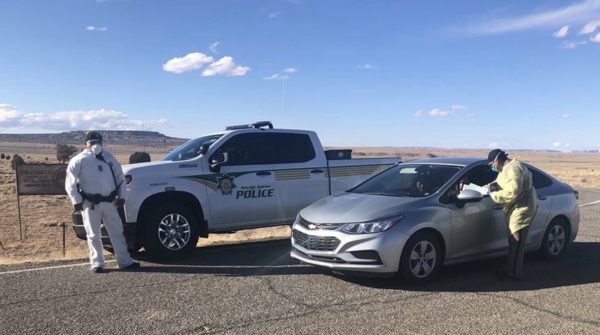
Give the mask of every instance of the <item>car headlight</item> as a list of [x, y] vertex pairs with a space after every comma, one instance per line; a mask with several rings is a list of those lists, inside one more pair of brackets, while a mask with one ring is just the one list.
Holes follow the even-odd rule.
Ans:
[[379, 233], [390, 229], [404, 218], [405, 214], [370, 222], [358, 223], [349, 223], [342, 226], [340, 230], [345, 233], [356, 234]]

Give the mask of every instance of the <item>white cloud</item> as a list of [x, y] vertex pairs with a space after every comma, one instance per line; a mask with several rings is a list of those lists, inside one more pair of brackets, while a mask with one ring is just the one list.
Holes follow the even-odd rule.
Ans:
[[561, 147], [562, 145], [562, 143], [557, 141], [557, 142], [552, 143], [552, 146], [556, 148]]
[[488, 148], [497, 148], [499, 147], [499, 143], [495, 141], [493, 142], [492, 142], [488, 144]]
[[571, 115], [572, 114], [566, 113], [562, 115], [563, 116], [561, 117], [566, 119], [571, 117]]
[[583, 26], [579, 33], [579, 35], [591, 34], [591, 33], [595, 32], [598, 27], [600, 27], [600, 20], [597, 20], [589, 22]]
[[108, 28], [106, 27], [99, 27], [93, 26], [89, 25], [91, 26], [86, 26], [86, 28], [84, 28], [88, 31], [103, 32], [108, 30]]
[[220, 43], [219, 41], [215, 41], [209, 45], [209, 49], [212, 53], [216, 54], [220, 53], [219, 52], [218, 48], [219, 50]]
[[202, 76], [207, 77], [215, 76], [219, 75], [230, 76], [244, 76], [251, 69], [246, 66], [241, 66], [236, 64], [231, 56], [226, 56], [210, 64], [206, 67], [202, 73]]
[[460, 28], [459, 31], [467, 34], [476, 35], [491, 35], [542, 28], [553, 28], [561, 25], [586, 22], [590, 20], [597, 19], [600, 14], [600, 0], [585, 0], [580, 2], [564, 7], [538, 12], [520, 16], [492, 19], [469, 26]]
[[372, 64], [367, 63], [359, 66], [359, 69], [366, 70], [378, 70], [378, 67]]
[[163, 66], [163, 70], [169, 72], [178, 74], [193, 70], [198, 69], [207, 64], [213, 62], [214, 59], [211, 57], [199, 52], [194, 52], [186, 55], [187, 56], [173, 58], [166, 62]]
[[59, 131], [81, 129], [100, 129], [123, 130], [144, 130], [152, 129], [157, 126], [166, 124], [168, 121], [165, 117], [157, 120], [138, 120], [129, 118], [127, 114], [118, 111], [103, 109], [83, 111], [67, 111], [54, 113], [50, 114], [46, 113], [30, 113], [24, 112], [12, 106], [4, 104], [0, 104], [0, 129], [23, 130], [46, 130]]
[[560, 47], [564, 49], [573, 49], [581, 45], [584, 45], [588, 43], [587, 41], [564, 41], [561, 45]]
[[590, 38], [590, 41], [596, 43], [600, 43], [600, 32], [594, 35]]
[[432, 118], [441, 118], [448, 117], [454, 115], [455, 111], [447, 111], [436, 108], [435, 108], [430, 111], [426, 113], [422, 111], [418, 111], [415, 113], [415, 117], [421, 117], [426, 116]]
[[271, 19], [274, 19], [280, 16], [282, 12], [280, 11], [276, 11], [278, 12], [273, 12], [269, 13], [268, 17]]
[[562, 27], [557, 31], [553, 33], [553, 36], [559, 38], [563, 38], [568, 35], [569, 27], [570, 26], [566, 25]]
[[289, 74], [297, 73], [298, 69], [293, 67], [289, 67], [282, 70], [280, 72], [263, 78], [263, 80], [286, 80], [290, 78]]
[[466, 105], [460, 104], [453, 104], [451, 107], [452, 110], [466, 110], [468, 107]]

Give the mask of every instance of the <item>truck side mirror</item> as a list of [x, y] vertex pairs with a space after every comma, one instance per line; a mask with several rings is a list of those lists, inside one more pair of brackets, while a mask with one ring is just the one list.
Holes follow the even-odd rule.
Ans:
[[211, 145], [206, 144], [202, 144], [199, 149], [199, 153], [202, 155], [205, 155], [207, 153], [210, 146]]
[[220, 172], [220, 168], [228, 162], [228, 157], [227, 153], [217, 153], [211, 157], [210, 162], [210, 170], [213, 172]]

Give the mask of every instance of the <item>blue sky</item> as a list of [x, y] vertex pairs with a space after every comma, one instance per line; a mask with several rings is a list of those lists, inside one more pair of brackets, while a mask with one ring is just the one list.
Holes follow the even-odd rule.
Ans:
[[548, 149], [567, 150], [600, 149], [600, 81], [600, 0], [560, 1], [371, 1], [313, 0], [223, 1], [59, 0], [53, 1], [5, 0], [0, 3], [0, 133], [52, 132], [79, 129], [135, 129], [156, 130], [171, 136], [191, 138], [223, 129], [227, 125], [272, 119], [276, 127], [317, 130], [326, 146], [427, 146], [465, 148]]

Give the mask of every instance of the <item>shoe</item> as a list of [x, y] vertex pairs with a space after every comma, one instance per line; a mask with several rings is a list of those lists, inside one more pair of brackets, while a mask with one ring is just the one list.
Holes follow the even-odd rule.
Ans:
[[130, 270], [139, 269], [141, 267], [140, 263], [136, 262], [132, 262], [131, 264], [125, 267], [121, 268], [121, 270]]
[[97, 273], [103, 273], [105, 272], [104, 267], [93, 267], [91, 270], [92, 272]]

